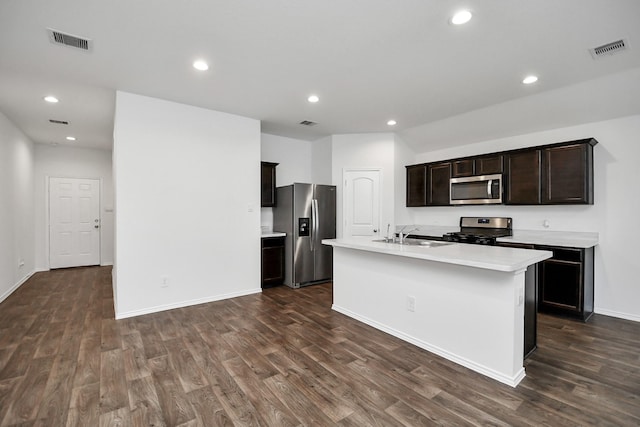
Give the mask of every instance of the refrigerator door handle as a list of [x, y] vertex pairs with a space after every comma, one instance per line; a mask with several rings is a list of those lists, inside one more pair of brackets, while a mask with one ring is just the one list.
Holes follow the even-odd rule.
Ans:
[[319, 222], [318, 219], [318, 208], [317, 199], [312, 199], [312, 226], [310, 242], [311, 242], [311, 250], [315, 252], [315, 240], [317, 239], [318, 227]]

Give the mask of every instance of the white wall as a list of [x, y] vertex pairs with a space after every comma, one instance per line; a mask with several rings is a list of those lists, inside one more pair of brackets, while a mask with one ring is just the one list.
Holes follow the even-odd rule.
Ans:
[[[113, 157], [116, 207], [115, 274], [116, 314], [118, 318], [237, 296], [260, 291], [260, 124], [257, 120], [122, 92], [117, 92], [116, 99]], [[168, 287], [161, 287], [165, 276]]]
[[[34, 145], [4, 114], [0, 113], [0, 302], [4, 300], [34, 272], [34, 250], [33, 211], [34, 207], [33, 192]], [[25, 262], [21, 267], [20, 261]]]
[[395, 159], [395, 136], [391, 133], [373, 133], [371, 134], [349, 134], [332, 136], [332, 183], [337, 186], [337, 194], [336, 231], [337, 237], [342, 237], [343, 229], [343, 191], [342, 187], [343, 177], [343, 170], [351, 168], [355, 169], [372, 168], [381, 168], [381, 210], [380, 225], [382, 229], [386, 230], [385, 224], [390, 223], [393, 227], [395, 205], [394, 201]]
[[55, 146], [35, 144], [35, 261], [37, 270], [49, 270], [48, 207], [48, 177], [79, 178], [97, 179], [101, 181], [100, 195], [100, 237], [101, 241], [100, 250], [101, 265], [109, 265], [113, 264], [114, 236], [112, 158], [111, 151], [63, 146]]
[[312, 164], [312, 182], [318, 184], [332, 185], [332, 172], [333, 168], [332, 163], [332, 137], [330, 136], [312, 142], [312, 156], [311, 160]]
[[262, 133], [261, 136], [261, 161], [279, 163], [276, 169], [276, 186], [282, 186], [289, 185], [295, 182], [312, 183], [311, 167], [312, 163], [311, 158], [311, 142], [307, 141], [267, 134]]
[[414, 163], [415, 156], [416, 154], [400, 136], [395, 135], [395, 162], [394, 166], [395, 182], [394, 188], [395, 206], [396, 208], [394, 214], [395, 224], [411, 224], [413, 220], [410, 210], [405, 207], [406, 203], [406, 170], [405, 166]]
[[543, 220], [548, 220], [550, 224], [549, 230], [599, 232], [600, 244], [596, 247], [595, 310], [599, 313], [640, 321], [640, 288], [637, 284], [636, 273], [636, 244], [638, 233], [636, 226], [640, 205], [639, 193], [635, 187], [640, 180], [638, 135], [640, 135], [640, 115], [628, 117], [500, 139], [418, 155], [413, 163], [427, 162], [457, 157], [593, 137], [599, 141], [594, 150], [595, 204], [590, 206], [480, 206], [403, 208], [410, 212], [411, 224], [430, 224], [457, 225], [460, 216], [508, 216], [514, 218], [514, 227], [518, 229], [543, 230]]

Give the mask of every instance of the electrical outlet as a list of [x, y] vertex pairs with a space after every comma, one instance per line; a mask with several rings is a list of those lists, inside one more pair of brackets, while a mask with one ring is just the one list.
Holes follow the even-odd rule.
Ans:
[[167, 288], [169, 286], [168, 277], [166, 276], [162, 276], [161, 278], [161, 282], [160, 286], [163, 288]]
[[407, 310], [411, 312], [415, 312], [416, 304], [416, 298], [413, 296], [407, 296]]

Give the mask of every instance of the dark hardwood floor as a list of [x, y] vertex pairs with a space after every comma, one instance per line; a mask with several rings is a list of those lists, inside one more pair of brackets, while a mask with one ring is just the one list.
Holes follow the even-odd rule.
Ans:
[[294, 290], [284, 287], [268, 289], [260, 294], [116, 321], [114, 317], [110, 266], [39, 272], [0, 305], [0, 426], [208, 426], [225, 425], [300, 426], [410, 426], [433, 425], [566, 426], [640, 426], [640, 324], [597, 315], [587, 324], [550, 316], [539, 315], [539, 349], [526, 363], [527, 376], [517, 388], [510, 388], [330, 310], [331, 285], [320, 285]]

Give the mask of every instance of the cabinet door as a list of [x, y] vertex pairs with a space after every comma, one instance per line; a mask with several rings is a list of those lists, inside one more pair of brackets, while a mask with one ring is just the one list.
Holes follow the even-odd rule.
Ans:
[[486, 156], [475, 159], [475, 174], [480, 175], [499, 174], [503, 173], [503, 155], [495, 155], [491, 156]]
[[283, 284], [285, 272], [284, 257], [284, 238], [262, 238], [262, 254], [261, 258], [262, 274], [262, 288]]
[[261, 162], [261, 207], [272, 207], [276, 205], [276, 167], [278, 163]]
[[541, 182], [540, 184], [541, 170], [541, 151], [537, 149], [511, 153], [506, 156], [506, 204], [540, 204]]
[[450, 161], [445, 163], [431, 164], [428, 169], [429, 176], [428, 183], [428, 197], [427, 199], [428, 205], [435, 206], [443, 206], [450, 205], [450, 189], [451, 167]]
[[543, 203], [550, 204], [562, 204], [566, 203], [577, 204], [593, 204], [593, 188], [589, 165], [592, 161], [592, 147], [588, 144], [575, 144], [566, 146], [554, 147], [544, 149]]
[[474, 159], [463, 159], [461, 160], [452, 161], [451, 166], [452, 166], [451, 173], [451, 177], [466, 177], [471, 176], [475, 174], [474, 167]]
[[426, 206], [427, 202], [427, 165], [424, 164], [420, 165], [406, 166], [406, 207]]
[[561, 310], [573, 314], [578, 314], [582, 312], [582, 262], [561, 260], [552, 258], [542, 262], [541, 269], [540, 304], [541, 308], [551, 308], [555, 311]]

